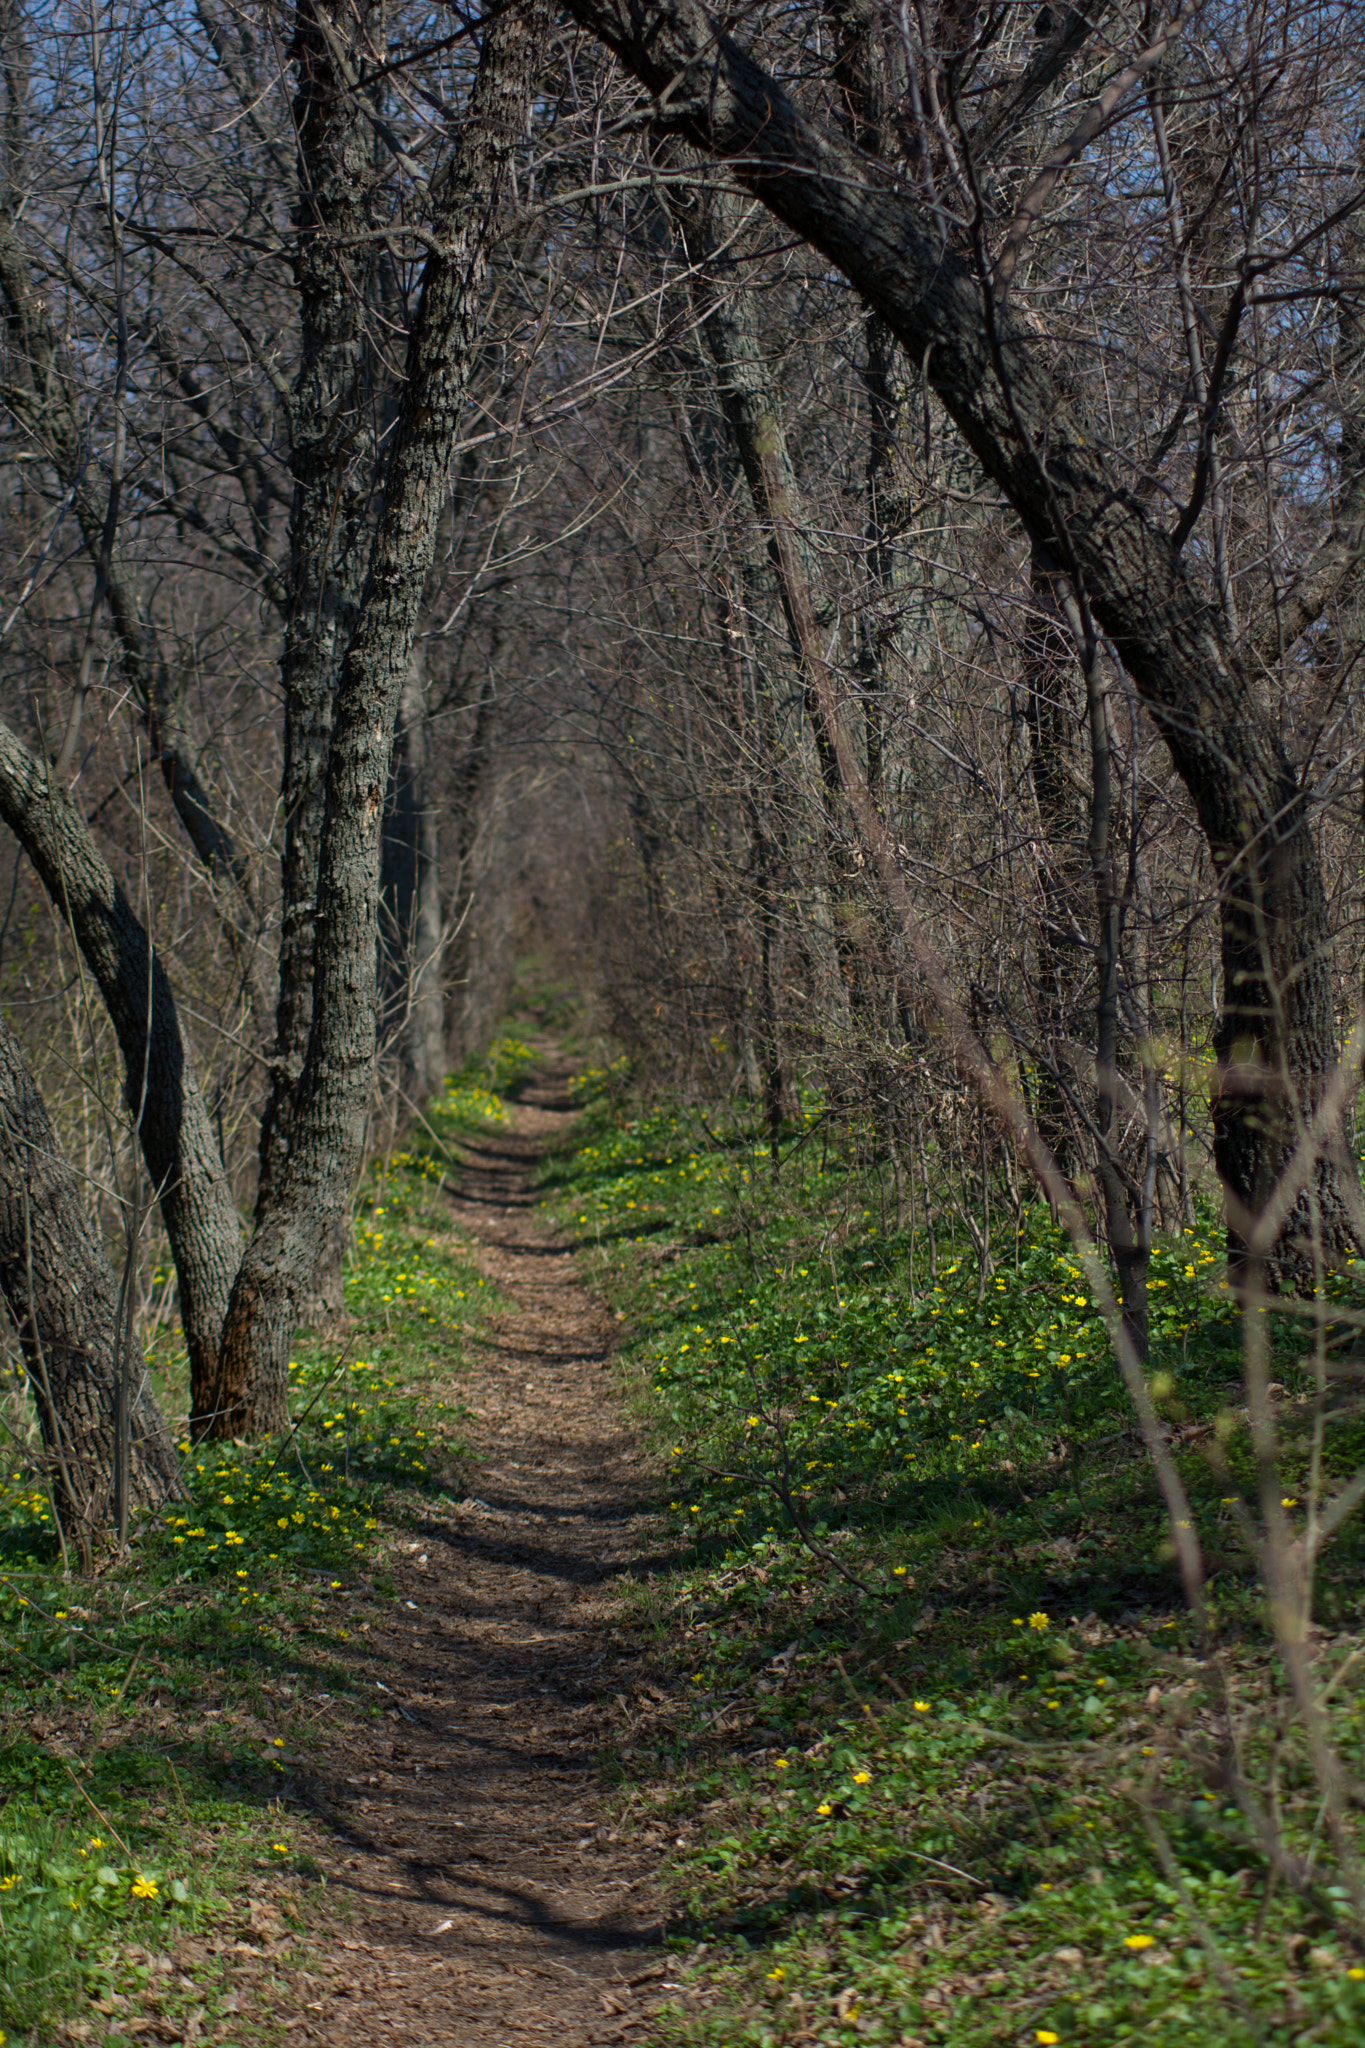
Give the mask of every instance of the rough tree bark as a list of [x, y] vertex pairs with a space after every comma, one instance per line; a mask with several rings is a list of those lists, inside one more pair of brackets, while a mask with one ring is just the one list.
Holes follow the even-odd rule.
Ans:
[[[177, 1269], [181, 1312], [193, 1381], [204, 1385], [215, 1368], [219, 1337], [244, 1237], [165, 974], [145, 932], [57, 775], [7, 727], [0, 727], [0, 816], [20, 841], [93, 972], [114, 1023], [124, 1061], [126, 1091]], [[107, 603], [124, 666], [171, 800], [210, 879], [255, 1007], [261, 1005], [255, 966], [259, 919], [248, 890], [245, 864], [217, 819], [188, 749], [179, 694], [117, 545], [117, 476], [103, 503], [95, 493], [85, 426], [63, 349], [33, 282], [17, 229], [24, 87], [18, 18], [8, 8], [0, 18], [6, 114], [3, 187], [0, 191], [0, 290], [8, 345], [3, 397], [68, 494], [96, 579], [91, 618]], [[61, 757], [74, 757], [86, 677], [78, 682]]]
[[[0, 1289], [18, 1331], [41, 1428], [47, 1470], [64, 1532], [88, 1566], [98, 1541], [109, 1531], [115, 1483], [118, 1350], [117, 1287], [96, 1230], [83, 1202], [79, 1180], [61, 1156], [57, 1135], [18, 1041], [0, 1019]], [[154, 1507], [183, 1492], [178, 1457], [138, 1356], [125, 1361], [128, 1426], [127, 1492], [130, 1506]]]
[[[376, 178], [372, 129], [345, 55], [366, 20], [318, 0], [297, 7], [292, 54], [296, 68], [297, 179], [295, 272], [300, 318], [300, 358], [290, 402], [292, 495], [285, 636], [281, 665], [284, 723], [282, 895], [275, 1061], [260, 1133], [258, 1217], [270, 1212], [290, 1151], [294, 1101], [311, 1033], [319, 856], [325, 811], [327, 771], [339, 667], [361, 598], [373, 481], [371, 404], [374, 366], [366, 326], [377, 245], [372, 214]], [[340, 1310], [341, 1264], [331, 1246], [324, 1251], [313, 1291], [326, 1310]]]
[[219, 1338], [245, 1239], [205, 1099], [200, 1089], [165, 970], [73, 801], [53, 784], [51, 772], [0, 723], [0, 818], [18, 837], [59, 913], [67, 922], [98, 985], [117, 1034], [124, 1063], [126, 1094], [176, 1263], [182, 1320], [194, 1385], [208, 1386], [216, 1369]]
[[382, 837], [380, 929], [381, 1029], [392, 1054], [402, 1098], [397, 1122], [404, 1123], [409, 1112], [421, 1110], [443, 1078], [442, 916], [440, 899], [438, 817], [429, 786], [426, 677], [420, 652], [415, 655], [401, 693]]
[[[1147, 504], [1100, 455], [1081, 401], [1058, 390], [1038, 335], [1005, 307], [972, 258], [918, 194], [801, 114], [779, 85], [693, 0], [638, 6], [631, 0], [569, 0], [570, 13], [611, 48], [655, 98], [655, 115], [706, 152], [725, 159], [735, 180], [838, 266], [911, 352], [988, 476], [1001, 488], [1034, 537], [1079, 581], [1157, 725], [1199, 817], [1220, 883], [1223, 1007], [1216, 1034], [1219, 1078], [1214, 1100], [1215, 1152], [1233, 1216], [1233, 1253], [1248, 1219], [1260, 1214], [1327, 1088], [1338, 1054], [1331, 982], [1331, 931], [1305, 788], [1293, 770], [1259, 687], [1208, 594], [1185, 568], [1179, 535], [1160, 527]], [[1311, 1188], [1296, 1200], [1269, 1267], [1280, 1284], [1313, 1285], [1313, 1235], [1330, 1260], [1355, 1240], [1361, 1192], [1338, 1119], [1317, 1162]]]
[[381, 822], [399, 697], [408, 670], [469, 371], [480, 345], [480, 314], [503, 174], [525, 122], [530, 86], [542, 52], [547, 15], [540, 0], [506, 6], [488, 21], [469, 110], [448, 167], [435, 188], [429, 255], [407, 356], [405, 385], [368, 572], [337, 687], [320, 850], [310, 1038], [295, 1097], [290, 1153], [258, 1220], [233, 1290], [211, 1403], [193, 1419], [199, 1433], [226, 1436], [276, 1429], [287, 1420], [287, 1353], [302, 1292], [308, 1287], [327, 1229], [344, 1209], [363, 1142], [373, 1076]]

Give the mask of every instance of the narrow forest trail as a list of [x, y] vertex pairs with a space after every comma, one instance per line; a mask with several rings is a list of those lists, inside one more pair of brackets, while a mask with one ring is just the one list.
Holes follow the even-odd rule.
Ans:
[[474, 1141], [452, 1208], [488, 1278], [514, 1306], [490, 1317], [457, 1390], [470, 1409], [468, 1498], [420, 1528], [393, 1567], [398, 1599], [364, 1626], [362, 1685], [387, 1688], [383, 1723], [323, 1738], [316, 1777], [330, 1887], [352, 1901], [323, 1978], [290, 2022], [289, 2039], [424, 2048], [493, 2048], [493, 2044], [553, 2040], [561, 2048], [648, 2041], [651, 2013], [669, 1992], [654, 1885], [657, 1850], [614, 1835], [599, 1760], [605, 1742], [619, 1739], [637, 1654], [612, 1636], [621, 1606], [615, 1580], [638, 1562], [650, 1532], [643, 1512], [644, 1456], [605, 1372], [614, 1324], [576, 1276], [572, 1254], [537, 1213], [533, 1168], [570, 1117], [566, 1066], [551, 1057], [525, 1088], [510, 1129]]

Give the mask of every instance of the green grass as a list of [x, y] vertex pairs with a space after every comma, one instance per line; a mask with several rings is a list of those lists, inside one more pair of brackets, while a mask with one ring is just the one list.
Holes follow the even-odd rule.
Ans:
[[[1350, 2042], [1365, 2036], [1365, 1956], [1240, 1529], [1259, 1524], [1240, 1373], [1239, 1332], [1212, 1223], [1163, 1243], [1153, 1260], [1151, 1375], [1210, 1564], [1215, 1643], [1200, 1641], [1181, 1598], [1162, 1506], [1076, 1260], [1044, 1214], [1023, 1213], [1005, 1232], [983, 1290], [974, 1258], [930, 1255], [886, 1214], [876, 1182], [850, 1169], [809, 1104], [776, 1179], [753, 1130], [665, 1107], [633, 1114], [597, 1082], [574, 1149], [552, 1166], [546, 1190], [629, 1329], [627, 1346], [670, 1477], [665, 1502], [673, 1552], [644, 1609], [678, 1678], [670, 1729], [651, 1758], [624, 1761], [622, 1810], [685, 1840], [669, 1874], [674, 1945], [690, 1956], [701, 2005], [660, 2038], [731, 2048], [813, 2043]], [[1315, 1663], [1347, 1768], [1360, 1754], [1362, 1541], [1352, 1522], [1329, 1553], [1318, 1583]], [[1274, 1328], [1274, 1369], [1287, 1422], [1279, 1481], [1297, 1527], [1310, 1482], [1302, 1315], [1287, 1305]], [[1327, 1435], [1328, 1479], [1365, 1463], [1365, 1428], [1347, 1411]], [[1355, 1329], [1360, 1291], [1351, 1275], [1336, 1289], [1334, 1342]]]
[[[1209, 1559], [1216, 1640], [1201, 1641], [1183, 1607], [1164, 1513], [1073, 1255], [1042, 1215], [1009, 1218], [983, 1289], [973, 1260], [898, 1229], [877, 1182], [856, 1169], [813, 1101], [788, 1137], [779, 1177], [751, 1129], [696, 1112], [624, 1106], [621, 1067], [584, 1067], [576, 1140], [546, 1172], [546, 1194], [626, 1323], [627, 1353], [662, 1455], [664, 1549], [636, 1615], [675, 1681], [647, 1746], [617, 1758], [621, 1825], [672, 1840], [669, 1937], [697, 1994], [654, 2038], [708, 2048], [1078, 2042], [1352, 2043], [1365, 2033], [1365, 1954], [1242, 1532], [1260, 1526], [1233, 1310], [1211, 1222], [1162, 1246], [1154, 1263], [1151, 1379]], [[108, 2043], [152, 2023], [270, 2041], [295, 1968], [333, 1911], [295, 1837], [319, 1716], [363, 1727], [377, 1709], [352, 1689], [347, 1645], [368, 1609], [392, 1596], [384, 1555], [454, 1482], [463, 1436], [448, 1366], [490, 1295], [450, 1234], [442, 1194], [451, 1138], [499, 1128], [534, 1056], [507, 1038], [434, 1105], [423, 1141], [373, 1170], [357, 1218], [343, 1339], [299, 1338], [290, 1375], [294, 1428], [283, 1441], [185, 1452], [190, 1501], [139, 1526], [131, 1562], [86, 1582], [62, 1578], [45, 1495], [17, 1456], [0, 1503], [0, 2021], [27, 2048], [49, 2048], [68, 2014]], [[1360, 1753], [1362, 1542], [1350, 1521], [1320, 1571], [1312, 1658], [1347, 1770]], [[1289, 1305], [1273, 1319], [1286, 1512], [1299, 1528], [1311, 1486], [1308, 1334]], [[1323, 1462], [1328, 1487], [1365, 1461], [1365, 1427], [1348, 1401], [1330, 1424]], [[1361, 1290], [1348, 1275], [1329, 1306], [1328, 1343], [1350, 1352]], [[173, 1412], [184, 1412], [183, 1364], [168, 1346], [153, 1360]]]
[[[168, 2028], [190, 2016], [235, 2038], [274, 2039], [272, 2018], [325, 1910], [316, 1869], [294, 1851], [292, 1811], [306, 1785], [317, 1715], [368, 1720], [376, 1710], [354, 1692], [345, 1650], [366, 1610], [392, 1596], [383, 1566], [387, 1548], [440, 1499], [463, 1449], [461, 1408], [449, 1385], [465, 1333], [490, 1303], [491, 1293], [452, 1235], [442, 1190], [450, 1140], [470, 1125], [458, 1088], [432, 1108], [424, 1142], [375, 1166], [363, 1187], [346, 1287], [347, 1330], [334, 1340], [300, 1333], [290, 1367], [292, 1432], [267, 1444], [181, 1447], [189, 1499], [138, 1523], [129, 1560], [88, 1580], [63, 1578], [47, 1498], [18, 1457], [0, 1492], [0, 2028], [32, 2048], [47, 2048], [67, 2016], [81, 2015], [90, 2039], [125, 2040], [134, 2018]], [[150, 1361], [170, 1414], [185, 1413], [184, 1361], [170, 1341]], [[245, 1953], [261, 1952], [257, 2009], [232, 2019]]]
[[512, 1121], [508, 1101], [514, 1099], [521, 1084], [537, 1063], [537, 1054], [519, 1036], [508, 1033], [497, 1037], [483, 1056], [468, 1063], [459, 1073], [448, 1076], [439, 1104], [440, 1121], [445, 1129], [472, 1133], [505, 1127]]

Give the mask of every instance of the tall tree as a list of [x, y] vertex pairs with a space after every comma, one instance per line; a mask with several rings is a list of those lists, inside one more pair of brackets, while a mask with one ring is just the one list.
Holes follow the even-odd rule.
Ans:
[[470, 105], [450, 160], [433, 183], [428, 255], [408, 349], [400, 409], [384, 477], [384, 502], [336, 689], [319, 857], [309, 1042], [294, 1098], [289, 1159], [259, 1214], [233, 1290], [213, 1386], [197, 1405], [196, 1427], [228, 1436], [279, 1428], [287, 1419], [287, 1356], [300, 1304], [333, 1221], [343, 1212], [360, 1158], [369, 1107], [376, 1038], [376, 980], [382, 823], [396, 715], [412, 652], [469, 373], [480, 346], [484, 288], [502, 178], [524, 128], [544, 23], [538, 0], [504, 6], [487, 24]]

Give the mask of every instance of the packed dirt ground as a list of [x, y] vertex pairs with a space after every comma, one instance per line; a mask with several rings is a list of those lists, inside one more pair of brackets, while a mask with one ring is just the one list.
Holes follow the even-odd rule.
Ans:
[[386, 1701], [383, 1732], [344, 1722], [320, 1725], [310, 1788], [318, 1810], [309, 1845], [342, 1907], [331, 1954], [284, 2020], [291, 2041], [463, 2048], [552, 2039], [562, 2048], [647, 2040], [652, 2011], [677, 1995], [660, 1942], [655, 1876], [658, 1842], [613, 1828], [603, 1758], [658, 1689], [622, 1623], [621, 1580], [647, 1566], [646, 1468], [639, 1437], [622, 1414], [609, 1373], [614, 1323], [576, 1277], [573, 1259], [536, 1212], [534, 1166], [570, 1116], [565, 1070], [551, 1061], [526, 1088], [509, 1131], [474, 1141], [451, 1215], [509, 1309], [491, 1317], [457, 1391], [468, 1407], [471, 1457], [458, 1476], [459, 1505], [415, 1529], [392, 1563], [397, 1598], [359, 1623], [358, 1679]]

